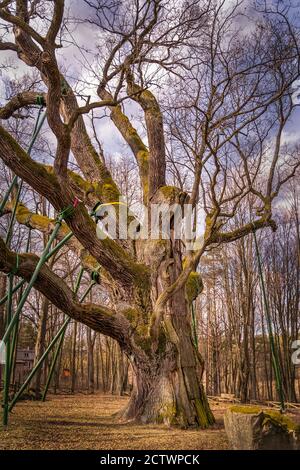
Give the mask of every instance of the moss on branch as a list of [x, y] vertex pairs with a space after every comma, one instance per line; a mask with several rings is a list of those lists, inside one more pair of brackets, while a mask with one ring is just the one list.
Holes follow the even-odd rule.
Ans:
[[201, 275], [197, 272], [193, 271], [189, 274], [189, 276], [186, 283], [186, 296], [189, 303], [190, 304], [197, 298], [202, 291], [203, 289], [203, 283]]

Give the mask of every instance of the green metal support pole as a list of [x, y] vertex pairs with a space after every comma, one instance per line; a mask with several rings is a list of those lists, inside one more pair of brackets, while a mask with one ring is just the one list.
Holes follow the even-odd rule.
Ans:
[[[8, 411], [9, 391], [11, 374], [14, 355], [14, 350], [17, 340], [19, 315], [26, 299], [27, 295], [22, 305], [23, 294], [22, 294], [15, 316], [12, 315], [12, 305], [14, 276], [14, 272], [9, 273], [9, 282], [7, 300], [7, 320], [6, 322], [7, 328], [2, 340], [6, 348], [5, 354], [6, 355], [4, 381], [3, 404], [3, 425], [7, 427], [8, 421]], [[15, 217], [22, 189], [23, 181], [21, 180], [18, 189], [6, 236], [6, 243], [9, 248], [10, 246]], [[46, 111], [40, 120], [43, 105], [41, 106], [36, 121], [32, 137], [26, 153], [30, 154], [34, 144], [46, 117]], [[15, 175], [4, 198], [1, 202], [0, 207], [0, 215], [2, 214], [8, 199], [15, 186], [18, 184], [18, 177]], [[13, 330], [13, 343], [11, 346], [11, 334]], [[30, 245], [27, 241], [27, 247]], [[50, 250], [51, 245], [49, 245]], [[28, 295], [30, 288], [27, 294]]]
[[19, 317], [15, 325], [12, 336], [10, 356], [10, 363], [13, 370], [13, 365], [15, 352], [17, 341], [19, 326], [20, 317]]
[[[17, 346], [18, 330], [19, 330], [20, 314], [13, 329], [13, 334], [11, 344], [11, 356], [10, 363], [12, 364], [12, 368], [13, 366], [14, 357], [16, 346]], [[21, 298], [21, 297], [23, 293], [23, 289], [21, 289], [19, 298]]]
[[96, 283], [96, 281], [92, 281], [89, 285], [86, 290], [82, 296], [79, 301], [79, 303], [82, 303], [85, 299], [91, 290], [92, 288]]
[[[44, 391], [42, 397], [42, 401], [44, 402], [46, 398], [53, 374], [55, 370], [56, 363], [64, 341], [65, 334], [66, 328], [63, 333], [62, 333], [58, 344], [51, 364]], [[83, 274], [84, 270], [85, 269], [81, 268], [77, 277], [76, 283], [74, 289], [74, 293], [77, 294]]]
[[[71, 320], [72, 319], [68, 317], [65, 321], [62, 326], [45, 351], [37, 363], [28, 376], [23, 384], [15, 395], [9, 406], [8, 410], [11, 411], [33, 377], [48, 355], [50, 351], [59, 339], [64, 333], [68, 325]], [[82, 302], [88, 294], [95, 283], [93, 280], [79, 301]]]
[[85, 270], [81, 267], [77, 277], [74, 289], [74, 293], [77, 295], [80, 285], [84, 271]]
[[45, 386], [45, 388], [42, 397], [42, 402], [45, 402], [46, 398], [49, 388], [55, 369], [56, 364], [59, 356], [60, 351], [61, 351], [65, 336], [65, 333], [69, 322], [68, 322], [61, 335], [56, 349], [53, 358], [50, 368]]
[[18, 179], [19, 178], [15, 175], [4, 197], [1, 202], [0, 207], [0, 216], [2, 215], [4, 208], [8, 200], [10, 194], [17, 183]]
[[47, 259], [47, 255], [61, 225], [62, 220], [62, 216], [59, 216], [54, 229], [49, 239], [41, 257], [38, 262], [30, 280], [26, 287], [18, 305], [16, 311], [9, 324], [2, 339], [6, 343], [9, 336], [13, 328], [16, 323], [21, 311], [34, 284], [42, 267]]
[[[40, 121], [40, 115], [42, 107], [41, 107], [39, 111], [38, 117], [36, 123], [31, 140], [28, 147], [27, 152], [30, 155], [32, 149], [38, 135], [45, 120], [46, 116], [46, 112], [45, 112]], [[10, 194], [18, 182], [18, 178], [17, 175], [15, 175], [0, 205], [0, 215], [2, 215], [3, 211], [8, 200]]]
[[50, 252], [48, 254], [46, 258], [46, 262], [47, 261], [64, 245], [73, 235], [73, 232], [69, 232], [56, 246], [52, 248]]
[[[15, 360], [16, 350], [18, 338], [18, 331], [19, 329], [20, 315], [15, 325], [13, 332], [12, 344], [11, 349], [11, 357], [10, 361], [11, 367], [11, 377], [13, 377], [13, 375], [15, 364]], [[30, 248], [31, 238], [31, 230], [29, 227], [29, 232], [26, 245], [26, 249], [25, 252], [28, 253]], [[21, 287], [19, 294], [19, 299], [21, 298], [23, 293], [23, 289]]]
[[[55, 352], [54, 355], [49, 372], [42, 397], [42, 401], [45, 402], [46, 398], [49, 388], [55, 369], [58, 358], [64, 341], [65, 333], [66, 329], [65, 329], [61, 336]], [[83, 269], [81, 268], [76, 284], [74, 291], [74, 294], [78, 292], [79, 287], [83, 272]], [[93, 286], [91, 283], [87, 290], [84, 294], [80, 301], [81, 302], [85, 299], [87, 295]]]
[[[47, 261], [64, 245], [73, 235], [73, 233], [71, 232], [65, 236], [48, 254], [46, 257], [46, 261]], [[13, 289], [13, 293], [14, 293], [23, 286], [26, 282], [23, 278], [20, 282], [15, 285]], [[0, 300], [0, 306], [7, 301], [8, 296], [7, 294], [1, 299]]]
[[[15, 285], [12, 292], [13, 292], [13, 294], [18, 290], [26, 283], [25, 279], [22, 279], [20, 282]], [[1, 298], [3, 299], [0, 299], [0, 306], [6, 302], [8, 298], [8, 294], [6, 294], [6, 295]]]
[[31, 151], [38, 135], [43, 125], [47, 115], [47, 111], [46, 109], [40, 120], [40, 118], [43, 107], [42, 105], [39, 110], [39, 112], [35, 126], [31, 140], [28, 147], [27, 152], [30, 156], [31, 152]]
[[[10, 361], [11, 357], [10, 348], [10, 336], [8, 336], [8, 340], [6, 345], [5, 358], [4, 384], [3, 397], [3, 425], [6, 426], [8, 425], [9, 397], [10, 379]], [[12, 309], [12, 290], [14, 275], [9, 273], [8, 292], [7, 314], [7, 318], [6, 322], [8, 326], [11, 319]]]
[[22, 394], [31, 380], [32, 378], [47, 356], [49, 352], [55, 344], [66, 327], [69, 321], [69, 317], [64, 323], [45, 351], [35, 366], [30, 373], [27, 378], [14, 397], [12, 401], [9, 406], [9, 411], [11, 411], [19, 398]]
[[17, 194], [12, 214], [10, 220], [6, 235], [6, 239], [5, 241], [8, 247], [10, 247], [11, 238], [15, 220], [15, 217], [21, 193], [23, 184], [23, 183], [22, 179], [19, 185]]
[[280, 411], [284, 413], [285, 409], [284, 393], [283, 391], [281, 374], [280, 370], [277, 350], [274, 339], [272, 328], [271, 318], [268, 300], [266, 291], [265, 287], [263, 271], [262, 266], [256, 234], [254, 229], [253, 232], [256, 252], [261, 286], [266, 314], [268, 329], [270, 344], [272, 363], [274, 371], [275, 377], [276, 387], [280, 402]]

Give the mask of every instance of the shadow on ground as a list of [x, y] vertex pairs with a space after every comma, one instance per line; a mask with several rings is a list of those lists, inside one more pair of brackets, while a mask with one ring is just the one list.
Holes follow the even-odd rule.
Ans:
[[164, 426], [127, 424], [118, 422], [114, 414], [127, 403], [128, 397], [118, 397], [106, 395], [68, 395], [50, 396], [46, 403], [30, 401], [19, 402], [10, 416], [10, 424], [7, 430], [0, 429], [0, 450], [30, 449], [34, 450], [49, 449], [90, 449], [94, 450], [133, 449], [149, 450], [153, 449], [170, 450], [185, 449], [227, 449], [228, 445], [224, 429], [222, 416], [224, 411], [221, 407], [216, 406], [214, 410], [217, 422], [214, 427], [208, 430], [183, 430]]

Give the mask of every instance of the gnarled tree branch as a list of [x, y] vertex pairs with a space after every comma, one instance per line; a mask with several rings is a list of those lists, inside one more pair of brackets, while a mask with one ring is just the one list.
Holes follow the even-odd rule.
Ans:
[[[99, 240], [96, 235], [96, 227], [82, 203], [80, 203], [71, 218], [67, 219], [67, 224], [76, 237], [97, 261], [121, 283], [128, 286], [138, 280], [141, 276], [146, 274], [146, 268], [142, 265], [135, 263], [128, 253], [114, 241], [108, 238], [103, 240]], [[16, 174], [23, 179], [34, 189], [48, 199], [56, 210], [60, 212], [73, 203], [71, 196], [59, 183], [55, 175], [50, 175], [43, 166], [31, 159], [4, 128], [0, 126], [0, 145], [1, 157], [7, 166]]]
[[[96, 304], [82, 304], [77, 301], [71, 289], [63, 282], [61, 278], [51, 271], [47, 265], [44, 265], [41, 270], [34, 286], [59, 309], [72, 318], [85, 324], [94, 330], [111, 337], [118, 341], [122, 348], [130, 352], [131, 339], [130, 341], [131, 330], [130, 323], [122, 316], [112, 309]], [[31, 254], [19, 254], [18, 267], [18, 275], [29, 281], [39, 260], [38, 256]], [[0, 237], [0, 272], [8, 273], [15, 268], [17, 261], [16, 254], [8, 249]]]

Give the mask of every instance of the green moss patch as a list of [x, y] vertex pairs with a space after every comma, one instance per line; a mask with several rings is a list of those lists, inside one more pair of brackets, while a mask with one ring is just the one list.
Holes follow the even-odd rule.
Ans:
[[248, 405], [235, 405], [229, 408], [231, 412], [247, 414], [258, 414], [263, 412], [264, 416], [262, 424], [263, 426], [269, 423], [275, 426], [279, 427], [283, 430], [287, 432], [295, 432], [300, 434], [300, 425], [294, 422], [293, 419], [286, 415], [274, 410], [270, 410], [266, 411], [262, 409], [262, 408], [258, 406]]
[[203, 284], [202, 279], [199, 273], [192, 271], [189, 276], [186, 285], [186, 295], [189, 302], [190, 303], [198, 297], [198, 296], [201, 292], [203, 288]]
[[287, 431], [294, 431], [298, 433], [300, 433], [300, 425], [294, 422], [290, 417], [280, 413], [276, 411], [271, 410], [267, 412], [264, 412], [265, 417], [263, 423], [264, 424], [268, 424], [266, 423], [271, 422], [273, 424], [278, 426], [278, 425]]
[[243, 405], [235, 405], [230, 408], [230, 411], [237, 413], [252, 414], [257, 414], [262, 412], [262, 410], [259, 406]]

